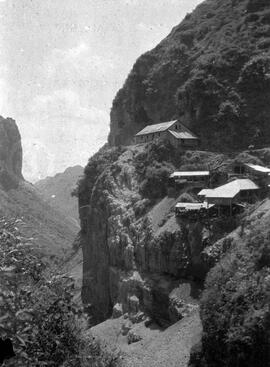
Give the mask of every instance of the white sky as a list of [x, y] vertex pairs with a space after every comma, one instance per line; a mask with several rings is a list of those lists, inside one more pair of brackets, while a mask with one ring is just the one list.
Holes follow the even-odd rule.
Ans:
[[113, 98], [123, 83], [136, 59], [144, 52], [152, 48], [168, 34], [172, 28], [180, 22], [187, 12], [191, 11], [202, 0], [14, 0], [0, 0], [0, 112], [2, 116], [15, 118], [21, 133], [24, 152], [24, 177], [31, 181], [62, 171], [67, 167], [78, 164], [85, 165], [88, 159], [106, 141], [109, 129], [109, 114]]

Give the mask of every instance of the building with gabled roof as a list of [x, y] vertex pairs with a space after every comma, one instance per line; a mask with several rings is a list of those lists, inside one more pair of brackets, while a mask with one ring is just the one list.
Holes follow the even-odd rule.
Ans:
[[243, 164], [249, 169], [257, 173], [258, 174], [268, 174], [269, 176], [270, 172], [270, 169], [266, 167], [258, 165], [256, 165], [252, 164], [248, 163]]
[[211, 190], [208, 190], [205, 196], [207, 200], [208, 199], [233, 199], [241, 192], [249, 191], [258, 190], [259, 188], [254, 182], [249, 179], [237, 179], [235, 180], [230, 182]]
[[174, 120], [172, 121], [166, 122], [150, 125], [147, 126], [136, 134], [134, 138], [135, 144], [146, 143], [150, 142], [157, 139], [161, 139], [169, 141], [174, 146], [178, 148], [187, 149], [196, 149], [199, 144], [199, 138], [194, 134], [184, 125], [178, 120]]
[[211, 189], [207, 188], [209, 189], [203, 189], [199, 192], [198, 192], [197, 196], [202, 200], [204, 200], [207, 194], [211, 192], [213, 190]]
[[214, 189], [209, 189], [204, 193], [204, 197], [206, 201], [210, 204], [215, 204], [219, 206], [225, 206], [230, 207], [230, 210], [232, 210], [232, 204], [242, 202], [247, 202], [251, 203], [254, 202], [255, 196], [259, 189], [259, 188], [254, 182], [249, 179], [235, 179], [235, 180], [218, 187]]
[[136, 137], [141, 136], [143, 136], [154, 133], [163, 132], [168, 130], [173, 127], [177, 120], [175, 120], [173, 121], [166, 122], [150, 125], [148, 125], [136, 134]]
[[267, 187], [270, 183], [270, 168], [263, 166], [255, 164], [239, 162], [237, 162], [237, 161], [233, 163], [233, 172], [230, 176], [236, 176], [245, 178], [249, 178], [254, 181], [260, 186], [263, 187]]

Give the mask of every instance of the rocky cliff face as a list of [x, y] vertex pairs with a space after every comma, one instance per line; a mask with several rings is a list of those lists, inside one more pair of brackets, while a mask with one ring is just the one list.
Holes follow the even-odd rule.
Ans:
[[[170, 35], [155, 48], [138, 59], [124, 85], [114, 100], [111, 115], [110, 147], [105, 147], [89, 161], [79, 187], [79, 201], [81, 225], [81, 239], [84, 259], [82, 299], [97, 323], [112, 314], [116, 316], [127, 312], [135, 321], [144, 313], [162, 322], [172, 322], [182, 317], [196, 302], [191, 295], [196, 293], [198, 283], [215, 261], [215, 252], [225, 251], [227, 244], [222, 242], [207, 251], [203, 248], [225, 235], [203, 221], [195, 222], [176, 220], [173, 211], [174, 205], [183, 192], [175, 194], [166, 191], [168, 174], [175, 169], [202, 169], [206, 167], [222, 167], [227, 158], [221, 155], [204, 152], [188, 152], [181, 154], [161, 144], [122, 148], [130, 143], [133, 135], [147, 124], [156, 123], [177, 117], [200, 136], [203, 148], [222, 151], [245, 147], [249, 144], [261, 145], [269, 142], [270, 59], [269, 54], [270, 34], [269, 18], [270, 8], [269, 2], [257, 0], [208, 0], [203, 3], [178, 26], [173, 29]], [[228, 233], [232, 229], [228, 224]]]
[[[270, 97], [270, 60], [269, 56], [270, 34], [270, 5], [268, 1], [258, 0], [208, 0], [199, 5], [192, 14], [188, 14], [181, 24], [175, 27], [166, 39], [151, 51], [141, 56], [136, 62], [123, 87], [115, 97], [111, 113], [111, 129], [109, 140], [110, 145], [129, 144], [134, 134], [146, 125], [178, 118], [200, 136], [203, 146], [219, 150], [246, 148], [250, 144], [264, 145], [270, 138], [270, 131], [268, 122], [270, 113], [268, 101]], [[237, 139], [241, 134], [242, 140]]]
[[[83, 281], [82, 298], [85, 305], [89, 304], [89, 309], [96, 323], [112, 315], [118, 316], [126, 312], [135, 320], [145, 314], [161, 322], [169, 323], [178, 320], [195, 307], [196, 301], [191, 295], [196, 293], [208, 267], [201, 255], [203, 249], [212, 236], [211, 229], [205, 222], [192, 222], [178, 220], [174, 214], [174, 207], [180, 193], [161, 196], [157, 199], [147, 198], [143, 193], [145, 173], [141, 171], [141, 158], [146, 154], [155, 166], [153, 153], [150, 146], [120, 150], [114, 149], [104, 150], [91, 159], [85, 171], [85, 178], [80, 182], [79, 195], [81, 224], [82, 228], [81, 240], [83, 251]], [[161, 184], [157, 181], [154, 186]], [[204, 159], [210, 159], [211, 155]]]
[[21, 137], [16, 123], [13, 119], [9, 118], [6, 119], [0, 116], [0, 185], [5, 189], [9, 189], [17, 186], [19, 182], [23, 179], [22, 174], [22, 154]]
[[51, 257], [51, 263], [53, 258], [62, 259], [70, 252], [73, 242], [78, 230], [78, 226], [73, 223], [66, 215], [54, 209], [47, 203], [44, 200], [34, 187], [34, 186], [24, 180], [22, 174], [22, 154], [21, 137], [16, 123], [13, 119], [0, 117], [0, 216], [9, 217], [15, 217], [18, 219], [16, 224], [26, 238], [33, 238], [34, 243], [43, 253]]

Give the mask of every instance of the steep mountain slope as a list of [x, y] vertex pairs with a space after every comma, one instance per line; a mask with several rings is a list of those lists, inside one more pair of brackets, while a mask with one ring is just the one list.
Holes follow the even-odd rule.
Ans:
[[48, 177], [35, 183], [35, 187], [38, 189], [42, 196], [50, 205], [63, 213], [71, 219], [74, 219], [77, 224], [79, 219], [78, 210], [78, 203], [76, 198], [70, 195], [76, 186], [77, 182], [79, 178], [83, 173], [83, 168], [80, 166], [68, 167], [64, 172], [58, 174], [53, 177]]
[[112, 314], [113, 310], [133, 314], [141, 312], [148, 314], [162, 324], [176, 321], [197, 303], [193, 296], [186, 304], [181, 299], [182, 282], [190, 283], [190, 276], [199, 282], [192, 283], [190, 291], [195, 296], [198, 292], [199, 284], [208, 268], [200, 254], [208, 239], [211, 243], [224, 233], [218, 229], [214, 235], [212, 228], [203, 221], [191, 222], [177, 219], [174, 214], [174, 206], [180, 196], [185, 192], [193, 195], [192, 188], [187, 187], [181, 192], [174, 192], [173, 188], [168, 189], [168, 175], [176, 168], [191, 168], [207, 166], [219, 170], [226, 161], [226, 156], [203, 152], [188, 152], [180, 154], [170, 145], [159, 143], [125, 148], [104, 149], [90, 159], [79, 187], [79, 200], [81, 223], [81, 242], [83, 250], [83, 284], [82, 295], [84, 304], [91, 304], [91, 314], [96, 322], [102, 321]]
[[139, 342], [128, 344], [127, 337], [119, 334], [119, 330], [124, 326], [126, 321], [123, 317], [116, 319], [110, 319], [92, 328], [91, 333], [97, 339], [102, 340], [102, 347], [114, 352], [116, 351], [120, 354], [122, 364], [119, 366], [128, 367], [186, 367], [188, 362], [191, 347], [200, 340], [201, 332], [201, 325], [198, 312], [194, 312], [187, 317], [177, 322], [165, 330], [161, 329], [156, 325], [152, 325], [150, 328], [145, 326], [143, 322], [138, 323], [132, 331], [142, 338]]
[[[152, 360], [154, 366], [164, 365], [162, 357], [155, 348], [155, 332], [137, 327], [144, 320], [148, 326], [153, 322], [160, 326], [162, 335], [156, 341], [166, 346], [167, 340], [179, 340], [171, 331], [170, 325], [198, 314], [199, 300], [206, 273], [215, 265], [229, 248], [234, 240], [236, 248], [244, 223], [256, 221], [257, 225], [264, 214], [269, 218], [270, 208], [269, 204], [262, 210], [252, 206], [238, 229], [240, 218], [218, 218], [210, 220], [206, 218], [186, 219], [175, 217], [174, 208], [177, 201], [189, 197], [192, 201], [196, 196], [191, 185], [187, 185], [179, 191], [168, 184], [168, 174], [176, 169], [202, 169], [206, 167], [216, 172], [217, 181], [228, 171], [234, 159], [269, 165], [270, 161], [269, 149], [250, 152], [243, 152], [239, 155], [227, 155], [201, 151], [180, 153], [168, 144], [158, 142], [149, 144], [117, 148], [104, 148], [88, 161], [84, 177], [79, 184], [79, 195], [81, 226], [80, 242], [83, 250], [83, 277], [82, 300], [92, 318], [93, 324], [106, 322], [93, 328], [94, 333], [108, 344], [112, 343], [126, 353], [124, 357], [125, 365], [136, 366], [136, 354], [148, 353], [140, 360], [145, 362], [142, 366], [148, 366], [148, 360]], [[211, 327], [212, 317], [218, 325], [219, 310], [213, 315], [210, 305], [214, 301], [211, 297], [203, 310], [207, 315], [207, 327], [215, 333], [216, 329]], [[167, 360], [168, 365], [187, 365], [188, 357], [185, 353], [181, 358], [179, 353], [177, 362], [173, 353]], [[182, 344], [188, 343], [189, 337], [197, 338], [200, 325], [196, 324], [181, 341]], [[116, 318], [123, 316], [123, 324], [111, 321], [103, 321], [112, 316]], [[208, 291], [211, 292], [215, 279], [219, 279], [215, 272]], [[129, 338], [139, 343], [132, 347], [127, 346]], [[248, 224], [245, 230], [249, 233], [251, 228]], [[216, 295], [215, 300], [217, 303], [220, 297]], [[172, 353], [179, 351], [172, 348]], [[210, 339], [209, 346], [213, 345]]]
[[190, 367], [213, 367], [222, 366], [235, 367], [239, 366], [254, 367], [269, 366], [270, 362], [270, 249], [269, 239], [270, 200], [266, 199], [251, 211], [242, 222], [240, 227], [225, 239], [230, 248], [208, 275], [201, 303], [201, 316], [203, 327], [202, 344], [197, 346], [192, 353]]
[[65, 255], [69, 254], [78, 229], [73, 220], [68, 219], [65, 215], [56, 210], [43, 200], [37, 189], [32, 185], [24, 180], [21, 172], [22, 164], [22, 150], [20, 133], [14, 120], [0, 117], [0, 128], [1, 132], [0, 137], [0, 215], [7, 217], [14, 217], [18, 218], [17, 225], [25, 237], [34, 237], [34, 242], [40, 249], [42, 253], [56, 259], [63, 259]]
[[16, 188], [5, 191], [0, 189], [0, 215], [7, 217], [15, 217], [21, 220], [17, 224], [25, 237], [34, 237], [34, 242], [44, 254], [51, 256], [53, 258], [64, 258], [65, 255], [69, 253], [72, 248], [72, 244], [74, 240], [78, 230], [77, 226], [60, 212], [56, 210], [44, 201], [37, 191], [34, 186], [22, 180]]
[[[221, 150], [246, 148], [250, 143], [260, 146], [269, 142], [270, 136], [269, 122], [270, 70], [269, 46], [270, 42], [270, 2], [265, 0], [207, 0], [197, 7], [193, 14], [188, 14], [181, 24], [175, 27], [167, 38], [162, 41], [156, 48], [140, 57], [135, 64], [124, 85], [115, 98], [111, 113], [111, 130], [109, 138], [110, 145], [129, 144], [133, 135], [147, 124], [178, 118], [200, 136], [203, 148]], [[241, 140], [237, 139], [241, 134]]]

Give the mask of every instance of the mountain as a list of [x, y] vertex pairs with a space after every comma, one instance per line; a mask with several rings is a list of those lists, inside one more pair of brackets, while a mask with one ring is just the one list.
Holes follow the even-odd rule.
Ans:
[[[138, 59], [122, 88], [115, 97], [111, 112], [111, 127], [108, 144], [89, 160], [78, 188], [81, 228], [79, 241], [83, 251], [83, 277], [82, 300], [91, 317], [94, 335], [119, 348], [123, 356], [125, 366], [187, 366], [191, 346], [201, 338], [201, 343], [194, 346], [190, 361], [192, 367], [240, 366], [247, 367], [268, 365], [270, 345], [269, 330], [269, 236], [267, 226], [270, 213], [270, 206], [267, 198], [250, 207], [242, 216], [235, 218], [217, 218], [210, 222], [201, 217], [194, 220], [176, 217], [174, 213], [175, 204], [179, 201], [193, 201], [196, 197], [193, 188], [188, 186], [178, 190], [168, 184], [169, 174], [176, 170], [204, 170], [206, 167], [216, 174], [216, 185], [228, 175], [234, 160], [270, 166], [269, 100], [270, 96], [270, 2], [262, 0], [207, 0], [200, 5], [155, 48]], [[165, 142], [157, 141], [142, 145], [130, 145], [133, 135], [145, 125], [178, 118], [201, 138], [201, 151], [180, 151]], [[164, 345], [168, 345], [170, 352], [166, 354]], [[257, 149], [247, 150], [251, 143]]]
[[200, 137], [203, 148], [221, 151], [245, 149], [251, 144], [260, 147], [266, 145], [270, 138], [269, 118], [270, 78], [270, 3], [266, 0], [207, 0], [202, 3], [177, 26], [171, 32], [163, 41], [152, 50], [144, 54], [137, 60], [126, 81], [115, 97], [111, 112], [111, 129], [109, 139], [110, 145], [129, 144], [134, 134], [146, 125], [178, 118]]
[[70, 253], [72, 248], [72, 244], [78, 231], [77, 225], [62, 213], [58, 211], [45, 202], [36, 188], [31, 184], [25, 181], [22, 174], [22, 150], [20, 134], [16, 123], [13, 119], [0, 117], [0, 212], [0, 216], [17, 218], [17, 225], [20, 229], [23, 235], [33, 240], [43, 254], [57, 260], [62, 259]]
[[71, 194], [75, 187], [80, 177], [83, 173], [83, 167], [79, 166], [70, 167], [66, 169], [63, 173], [59, 173], [53, 177], [48, 177], [35, 183], [35, 187], [38, 189], [45, 201], [49, 203], [53, 207], [59, 211], [63, 213], [71, 219], [75, 220], [77, 224], [79, 220], [78, 207], [77, 199], [73, 196]]
[[[233, 162], [240, 160], [270, 166], [270, 148], [238, 154], [219, 154], [205, 151], [179, 152], [169, 144], [158, 141], [144, 145], [123, 147], [104, 148], [90, 159], [79, 187], [79, 194], [81, 225], [80, 242], [83, 252], [83, 277], [82, 300], [92, 318], [94, 336], [104, 340], [107, 345], [119, 348], [123, 356], [125, 366], [156, 366], [158, 362], [164, 366], [176, 365], [177, 358], [180, 366], [187, 366], [191, 347], [203, 336], [203, 346], [200, 350], [201, 359], [208, 358], [209, 364], [194, 364], [194, 367], [220, 366], [223, 357], [228, 359], [238, 342], [243, 344], [244, 350], [253, 351], [253, 345], [257, 348], [252, 360], [258, 359], [260, 338], [267, 338], [268, 295], [263, 293], [269, 278], [269, 256], [264, 257], [269, 249], [267, 223], [270, 213], [270, 206], [268, 198], [249, 208], [241, 218], [219, 217], [210, 221], [202, 216], [195, 219], [175, 217], [175, 204], [180, 201], [193, 201], [196, 197], [193, 186], [187, 185], [178, 190], [168, 184], [168, 175], [174, 171], [209, 168], [220, 179], [228, 174]], [[231, 249], [226, 260], [209, 273], [204, 291], [205, 278], [210, 269]], [[244, 319], [246, 330], [240, 328], [238, 337], [233, 345], [233, 338], [238, 336], [237, 323]], [[253, 333], [257, 318], [261, 316], [261, 328]], [[170, 354], [165, 359], [160, 350], [165, 352], [167, 343], [170, 347]], [[259, 287], [256, 292], [260, 298], [256, 302], [252, 295], [257, 283]], [[226, 349], [226, 339], [222, 336], [230, 337], [232, 349]], [[269, 346], [270, 340], [265, 339], [265, 351]], [[255, 272], [258, 260], [262, 267]], [[246, 297], [241, 290], [248, 292], [249, 287], [251, 291]], [[130, 349], [128, 345], [140, 341]], [[215, 355], [213, 349], [220, 344]], [[138, 364], [139, 357], [145, 363]], [[257, 261], [251, 260], [255, 253]], [[257, 236], [254, 241], [251, 231]], [[224, 354], [217, 358], [222, 349]], [[236, 315], [232, 321], [229, 315]], [[221, 323], [226, 316], [226, 324]], [[245, 358], [249, 359], [250, 355], [246, 353]], [[214, 365], [211, 356], [217, 361]], [[199, 319], [201, 313], [202, 327]], [[211, 327], [214, 321], [216, 328]]]

